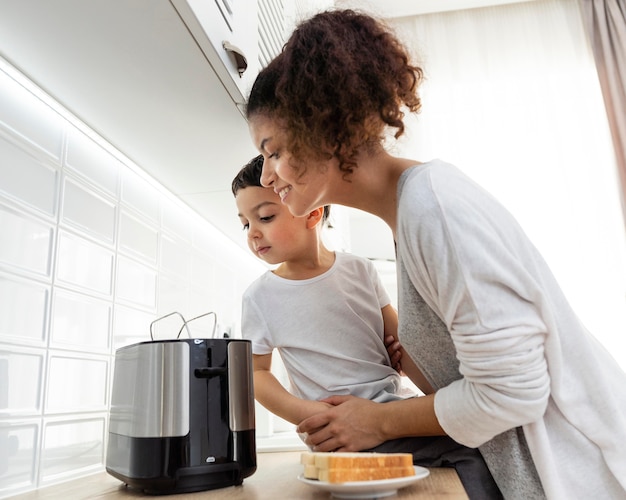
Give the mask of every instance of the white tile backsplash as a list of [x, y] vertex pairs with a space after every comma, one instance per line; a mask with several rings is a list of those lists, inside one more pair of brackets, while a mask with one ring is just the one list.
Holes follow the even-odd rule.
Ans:
[[57, 205], [59, 168], [50, 163], [32, 155], [0, 134], [0, 190], [9, 197], [14, 197], [25, 204], [52, 216], [56, 213]]
[[112, 305], [110, 301], [100, 300], [78, 293], [57, 289], [54, 295], [54, 301], [52, 307], [50, 335], [50, 347], [109, 353], [110, 336], [112, 313]]
[[120, 217], [119, 242], [119, 247], [120, 252], [127, 253], [139, 258], [144, 262], [156, 265], [158, 254], [158, 229], [154, 226], [133, 216], [122, 209]]
[[41, 461], [41, 485], [57, 482], [61, 479], [75, 477], [79, 471], [96, 471], [101, 465], [104, 458], [104, 440], [105, 416], [99, 418], [70, 421], [50, 421], [45, 424], [43, 445]]
[[159, 192], [155, 189], [146, 189], [147, 181], [132, 169], [123, 169], [121, 177], [122, 181], [121, 186], [121, 203], [123, 207], [131, 207], [141, 216], [149, 219], [153, 222], [159, 222]]
[[150, 325], [156, 318], [153, 312], [149, 312], [133, 308], [118, 304], [114, 306], [113, 336], [114, 349], [115, 349], [138, 342], [150, 340]]
[[212, 289], [214, 285], [215, 271], [215, 263], [208, 254], [193, 248], [191, 258], [191, 281], [196, 288], [203, 289]]
[[215, 280], [216, 284], [215, 305], [215, 309], [220, 312], [219, 322], [223, 324], [233, 324], [238, 320], [241, 312], [241, 307], [239, 303], [235, 304], [227, 298], [237, 294], [236, 275], [235, 267], [231, 268], [219, 265], [216, 269], [216, 275]]
[[181, 203], [168, 199], [163, 199], [161, 206], [161, 226], [168, 233], [177, 235], [181, 239], [191, 244], [192, 242], [194, 225], [191, 221], [197, 219], [194, 217], [190, 217], [191, 213], [189, 209], [184, 207]]
[[122, 166], [121, 162], [93, 140], [74, 127], [68, 125], [67, 141], [66, 166], [93, 182], [95, 186], [113, 195], [117, 195], [120, 173]]
[[0, 415], [9, 416], [17, 414], [24, 415], [37, 415], [41, 409], [42, 385], [45, 355], [45, 350], [32, 350], [4, 347], [0, 345]]
[[112, 290], [112, 281], [114, 253], [86, 239], [61, 230], [59, 237], [56, 264], [57, 268], [56, 278], [59, 282], [83, 288], [88, 291], [97, 292], [106, 295], [110, 295]]
[[216, 295], [219, 293], [214, 286], [207, 288], [205, 287], [199, 288], [192, 285], [190, 292], [190, 300], [189, 302], [190, 310], [197, 312], [200, 314], [204, 312], [214, 311], [220, 314], [219, 320], [222, 320], [220, 307], [218, 307]]
[[[180, 312], [187, 320], [197, 314], [196, 311], [190, 312], [189, 299], [189, 286], [182, 280], [162, 274], [159, 278], [159, 297], [157, 307], [159, 316], [165, 315], [175, 311]], [[174, 338], [177, 332], [167, 331], [163, 332], [163, 327], [164, 323], [160, 323], [158, 330], [161, 338]]]
[[42, 345], [46, 338], [46, 329], [48, 306], [50, 291], [49, 286], [41, 283], [19, 279], [13, 276], [0, 274], [0, 342], [11, 342], [26, 345]]
[[0, 247], [0, 264], [12, 268], [30, 272], [43, 276], [49, 276], [50, 272], [52, 239], [53, 235], [53, 229], [47, 222], [37, 220], [25, 214], [19, 213], [0, 205]]
[[161, 240], [161, 254], [160, 271], [178, 276], [180, 278], [188, 279], [190, 271], [191, 258], [190, 260], [191, 248], [191, 244], [177, 237], [171, 237], [167, 235], [162, 235]]
[[[217, 312], [219, 324], [236, 336], [242, 289], [264, 270], [263, 265], [182, 203], [81, 123], [70, 122], [69, 115], [37, 90], [37, 97], [6, 76], [0, 64], [0, 258], [0, 498], [104, 469], [110, 389], [116, 348], [150, 339], [150, 324], [161, 315], [177, 310], [187, 319], [211, 311]], [[183, 324], [177, 316], [158, 323], [155, 332], [171, 339]], [[212, 333], [213, 317], [205, 317], [190, 325], [194, 336], [207, 336]]]
[[52, 351], [50, 355], [48, 372], [45, 408], [47, 413], [65, 413], [81, 411], [105, 410], [107, 401], [108, 373], [109, 364], [107, 359], [101, 358], [70, 357], [59, 351]]
[[0, 495], [5, 496], [21, 491], [32, 489], [37, 485], [40, 428], [38, 422], [32, 421], [20, 422], [0, 421]]
[[85, 186], [76, 181], [66, 177], [64, 181], [62, 214], [61, 219], [63, 224], [72, 225], [106, 243], [113, 244], [115, 236], [116, 208], [115, 203], [100, 196]]
[[157, 272], [155, 269], [120, 255], [118, 259], [116, 285], [116, 289], [117, 299], [131, 302], [144, 307], [154, 308], [156, 303], [156, 288]]

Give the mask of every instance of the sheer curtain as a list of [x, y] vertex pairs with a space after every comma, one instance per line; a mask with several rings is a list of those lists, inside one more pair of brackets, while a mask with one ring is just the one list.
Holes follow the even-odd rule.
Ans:
[[579, 0], [582, 16], [589, 36], [602, 89], [617, 159], [619, 176], [621, 181], [623, 211], [626, 215], [626, 5], [623, 0]]
[[626, 238], [620, 202], [616, 163], [597, 75], [577, 4], [575, 0], [537, 0], [495, 7], [471, 9], [392, 20], [398, 32], [410, 45], [425, 68], [427, 80], [423, 88], [423, 111], [411, 123], [406, 137], [396, 146], [399, 153], [418, 160], [426, 160], [437, 157], [456, 164], [495, 195], [513, 212], [549, 263], [576, 311], [593, 334], [609, 349], [626, 370]]

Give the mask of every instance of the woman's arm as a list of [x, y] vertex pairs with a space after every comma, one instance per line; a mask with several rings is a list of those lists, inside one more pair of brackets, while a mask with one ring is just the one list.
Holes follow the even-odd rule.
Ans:
[[271, 372], [271, 354], [265, 355], [253, 355], [254, 379], [254, 389], [255, 397], [263, 406], [276, 415], [294, 424], [297, 424], [308, 417], [325, 410], [332, 405], [318, 401], [304, 400], [296, 397], [291, 394], [285, 389]]
[[429, 395], [384, 403], [378, 403], [365, 399], [348, 396], [334, 396], [323, 400], [334, 405], [330, 409], [309, 417], [298, 425], [297, 432], [308, 434], [306, 441], [316, 451], [360, 451], [370, 449], [388, 440], [412, 436], [430, 436], [445, 435], [436, 417], [434, 410], [434, 395]]
[[384, 334], [385, 342], [392, 364], [399, 372], [404, 374], [425, 394], [431, 394], [435, 391], [410, 356], [400, 344], [398, 334], [398, 316], [396, 311], [390, 304], [382, 308], [382, 312], [384, 324]]

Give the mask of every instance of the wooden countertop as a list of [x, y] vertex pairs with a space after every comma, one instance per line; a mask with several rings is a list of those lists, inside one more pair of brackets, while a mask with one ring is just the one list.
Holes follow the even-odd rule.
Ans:
[[[214, 500], [279, 500], [286, 499], [309, 500], [319, 500], [332, 498], [331, 494], [297, 480], [297, 476], [301, 474], [300, 451], [294, 452], [271, 452], [257, 453], [257, 469], [255, 473], [244, 480], [242, 485], [193, 493], [158, 496], [146, 495], [127, 487], [117, 479], [104, 472], [13, 497], [14, 500], [103, 499], [134, 498], [144, 497], [159, 498], [166, 500], [191, 499]], [[430, 470], [430, 475], [405, 488], [400, 489], [394, 498], [464, 500], [468, 498], [454, 469], [438, 468]]]

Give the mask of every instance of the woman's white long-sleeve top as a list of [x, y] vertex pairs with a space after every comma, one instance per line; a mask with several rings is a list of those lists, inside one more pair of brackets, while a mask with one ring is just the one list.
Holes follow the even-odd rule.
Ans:
[[[435, 388], [435, 411], [440, 424], [453, 439], [465, 445], [480, 448], [506, 498], [522, 498], [518, 489], [520, 465], [535, 469], [547, 498], [626, 498], [626, 374], [580, 322], [543, 259], [510, 213], [495, 199], [453, 166], [437, 160], [404, 171], [398, 187], [397, 249], [398, 253], [400, 339]], [[510, 454], [500, 437], [513, 433], [520, 429], [521, 453]], [[428, 324], [416, 305], [421, 299], [435, 313]], [[526, 447], [532, 458], [523, 458]]]

